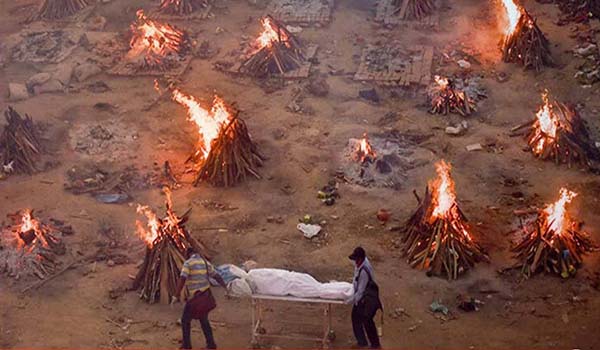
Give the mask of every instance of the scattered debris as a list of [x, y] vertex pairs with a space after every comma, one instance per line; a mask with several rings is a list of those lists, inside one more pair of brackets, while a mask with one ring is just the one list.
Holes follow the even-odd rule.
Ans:
[[301, 231], [303, 233], [304, 237], [310, 239], [318, 235], [321, 231], [322, 227], [320, 225], [314, 224], [310, 224], [300, 223], [297, 225], [297, 229]]

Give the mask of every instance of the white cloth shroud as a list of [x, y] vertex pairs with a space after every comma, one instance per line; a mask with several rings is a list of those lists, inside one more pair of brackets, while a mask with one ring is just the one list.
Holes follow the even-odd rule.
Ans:
[[260, 268], [251, 270], [247, 273], [246, 279], [254, 294], [259, 294], [277, 296], [291, 296], [303, 298], [316, 298], [340, 300], [345, 300], [353, 295], [353, 287], [351, 283], [334, 281], [326, 283], [322, 283], [318, 281], [309, 274], [301, 273], [279, 269]]

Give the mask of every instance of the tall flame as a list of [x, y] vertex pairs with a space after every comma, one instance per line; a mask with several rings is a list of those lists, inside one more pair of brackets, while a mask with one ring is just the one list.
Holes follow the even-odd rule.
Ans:
[[276, 42], [283, 42], [287, 47], [289, 38], [285, 32], [280, 30], [275, 30], [271, 17], [265, 17], [261, 19], [263, 30], [259, 36], [255, 41], [253, 47], [255, 52], [256, 52], [266, 47], [268, 48], [272, 46]]
[[198, 152], [202, 154], [205, 159], [210, 152], [212, 141], [218, 136], [220, 129], [225, 123], [231, 119], [231, 115], [224, 101], [218, 96], [214, 96], [213, 104], [210, 110], [204, 109], [194, 97], [183, 93], [176, 88], [172, 93], [173, 99], [187, 108], [188, 112], [188, 119], [197, 125], [199, 134], [198, 147]]
[[457, 231], [462, 233], [467, 240], [472, 240], [456, 203], [455, 184], [451, 176], [451, 165], [443, 160], [441, 160], [435, 164], [438, 177], [428, 183], [429, 187], [432, 192], [432, 199], [433, 209], [429, 219], [430, 223], [434, 223], [437, 219], [443, 219], [448, 220], [450, 224], [454, 226]]
[[151, 249], [162, 236], [168, 235], [175, 239], [179, 236], [185, 236], [185, 233], [180, 225], [181, 219], [177, 216], [173, 210], [172, 195], [171, 190], [167, 187], [163, 187], [163, 191], [166, 197], [165, 203], [166, 205], [166, 216], [162, 219], [158, 218], [154, 211], [147, 206], [139, 205], [137, 207], [137, 213], [145, 216], [147, 220], [146, 226], [140, 221], [136, 219], [136, 233], [146, 244]]
[[432, 213], [432, 218], [441, 218], [449, 216], [450, 212], [456, 201], [455, 188], [454, 182], [450, 175], [451, 165], [442, 160], [435, 165], [438, 176], [430, 185], [434, 190], [433, 195], [433, 201], [435, 205], [434, 209]]
[[447, 88], [449, 84], [449, 80], [447, 78], [439, 76], [440, 75], [435, 75], [434, 78], [435, 82], [439, 85], [440, 89], [443, 89]]
[[160, 222], [155, 213], [147, 206], [138, 205], [136, 209], [137, 213], [145, 216], [147, 220], [146, 229], [142, 222], [136, 219], [136, 232], [141, 239], [148, 245], [146, 246], [152, 247], [159, 235], [160, 226]]
[[25, 209], [22, 214], [20, 226], [16, 235], [18, 248], [23, 248], [26, 244], [20, 235], [32, 231], [35, 236], [34, 240], [40, 243], [44, 248], [49, 246], [44, 234], [43, 230], [39, 221], [33, 218], [31, 209]]
[[501, 0], [503, 6], [505, 10], [507, 17], [507, 23], [504, 29], [506, 37], [512, 35], [516, 29], [519, 21], [522, 14], [522, 10], [520, 6], [515, 3], [515, 0]]
[[557, 116], [553, 113], [552, 106], [548, 98], [548, 93], [546, 90], [542, 95], [543, 104], [536, 114], [536, 120], [533, 127], [536, 129], [536, 134], [534, 138], [538, 140], [535, 144], [532, 145], [534, 153], [538, 154], [542, 153], [548, 139], [552, 140], [556, 138], [558, 128], [560, 124]]
[[368, 140], [367, 134], [365, 132], [362, 139], [359, 142], [357, 148], [356, 153], [359, 158], [360, 162], [364, 162], [370, 157], [375, 158], [376, 154]]
[[550, 230], [554, 232], [555, 234], [560, 235], [565, 231], [569, 222], [568, 219], [568, 215], [566, 211], [566, 205], [572, 201], [577, 195], [577, 193], [570, 191], [563, 187], [560, 190], [560, 198], [555, 202], [547, 206], [543, 211], [546, 216], [546, 222]]

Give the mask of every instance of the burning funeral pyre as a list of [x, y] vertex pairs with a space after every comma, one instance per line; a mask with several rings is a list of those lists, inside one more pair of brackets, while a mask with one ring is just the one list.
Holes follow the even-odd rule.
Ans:
[[261, 19], [263, 31], [251, 46], [247, 55], [248, 58], [240, 65], [239, 72], [257, 77], [265, 77], [273, 75], [282, 75], [286, 73], [300, 68], [306, 60], [304, 55], [302, 46], [298, 39], [291, 33], [280, 23], [270, 16], [267, 16]]
[[534, 119], [513, 129], [512, 132], [527, 132], [526, 140], [534, 155], [544, 160], [551, 159], [558, 163], [567, 163], [570, 168], [573, 163], [579, 162], [583, 166], [589, 169], [592, 165], [591, 161], [600, 161], [600, 152], [590, 137], [584, 121], [573, 107], [555, 100], [550, 102], [548, 96], [548, 92], [542, 94], [543, 103], [540, 107]]
[[448, 279], [456, 279], [462, 274], [473, 267], [477, 262], [490, 260], [482, 249], [473, 239], [466, 223], [467, 219], [460, 209], [456, 201], [455, 186], [450, 174], [451, 166], [443, 160], [435, 164], [438, 178], [429, 182], [422, 200], [417, 196], [419, 204], [418, 208], [405, 225], [403, 240], [404, 244], [403, 251], [406, 256], [411, 267], [427, 270], [427, 275], [446, 275]]
[[142, 71], [152, 70], [165, 71], [177, 66], [182, 59], [192, 47], [187, 33], [169, 24], [157, 22], [146, 17], [141, 9], [136, 13], [137, 17], [137, 21], [131, 25], [132, 35], [130, 42], [130, 48], [125, 58], [130, 64], [133, 63], [137, 69]]
[[41, 6], [37, 15], [37, 19], [48, 20], [54, 20], [61, 19], [73, 15], [89, 5], [91, 1], [87, 0], [44, 0]]
[[396, 9], [394, 14], [399, 13], [403, 13], [403, 19], [408, 20], [419, 20], [432, 14], [436, 8], [435, 0], [393, 0], [392, 4]]
[[39, 135], [31, 117], [26, 114], [24, 119], [16, 110], [9, 106], [5, 112], [5, 116], [7, 123], [0, 137], [0, 160], [3, 167], [2, 172], [9, 173], [13, 172], [31, 174], [37, 170], [37, 162], [39, 161], [42, 150]]
[[582, 255], [595, 247], [587, 234], [581, 230], [582, 224], [573, 220], [567, 211], [566, 207], [578, 194], [561, 187], [560, 198], [555, 202], [548, 205], [537, 213], [537, 217], [532, 221], [522, 226], [524, 238], [512, 249], [518, 262], [517, 267], [521, 267], [524, 275], [529, 276], [541, 271], [559, 274], [564, 278], [571, 276], [582, 263]]
[[456, 88], [454, 82], [448, 78], [437, 76], [434, 77], [434, 82], [428, 92], [428, 96], [431, 107], [430, 112], [436, 115], [436, 113], [446, 115], [449, 113], [456, 113], [463, 116], [467, 116], [476, 111], [476, 102], [468, 95], [466, 91]]
[[528, 14], [526, 10], [515, 2], [515, 0], [501, 0], [508, 18], [502, 43], [503, 60], [506, 62], [513, 62], [521, 64], [526, 68], [532, 68], [539, 72], [543, 66], [550, 66], [553, 62], [550, 50], [550, 44], [532, 17]]
[[178, 278], [183, 264], [186, 250], [191, 247], [200, 253], [207, 254], [204, 246], [194, 238], [190, 234], [185, 228], [191, 209], [179, 217], [174, 211], [171, 196], [171, 191], [165, 187], [164, 191], [166, 198], [166, 216], [161, 219], [147, 206], [138, 205], [137, 212], [145, 216], [147, 220], [145, 226], [141, 221], [136, 221], [137, 233], [147, 246], [145, 257], [133, 283], [133, 288], [140, 291], [140, 297], [146, 301], [152, 303], [159, 301], [164, 304], [170, 303], [171, 297], [175, 296]]
[[187, 108], [189, 120], [195, 123], [198, 128], [198, 143], [195, 151], [190, 159], [199, 164], [199, 169], [195, 184], [205, 181], [216, 186], [232, 186], [244, 180], [250, 175], [260, 179], [257, 168], [261, 166], [265, 158], [251, 138], [245, 122], [238, 117], [239, 111], [232, 111], [219, 96], [215, 96], [211, 109], [204, 109], [194, 97], [175, 89], [172, 93], [174, 100]]
[[5, 273], [9, 276], [17, 278], [29, 275], [43, 279], [54, 273], [59, 264], [58, 256], [65, 254], [66, 249], [62, 240], [63, 233], [57, 227], [43, 223], [34, 217], [32, 210], [27, 209], [7, 216], [13, 221], [13, 225], [3, 229], [0, 236], [0, 273]]
[[182, 16], [189, 15], [199, 10], [204, 9], [208, 6], [208, 0], [161, 0], [158, 11], [163, 14], [170, 15]]

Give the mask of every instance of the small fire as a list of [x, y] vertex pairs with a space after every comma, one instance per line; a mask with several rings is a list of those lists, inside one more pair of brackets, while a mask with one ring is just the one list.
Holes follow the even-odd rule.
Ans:
[[197, 100], [192, 96], [182, 93], [180, 90], [176, 89], [172, 91], [173, 100], [186, 107], [188, 111], [188, 119], [197, 125], [199, 134], [198, 147], [198, 153], [206, 158], [210, 152], [212, 141], [217, 137], [222, 126], [231, 119], [231, 114], [224, 102], [219, 96], [215, 96], [210, 110], [203, 108]]
[[166, 186], [162, 189], [166, 196], [166, 217], [162, 219], [158, 218], [154, 211], [147, 206], [145, 206], [138, 204], [136, 211], [137, 213], [145, 216], [147, 220], [146, 226], [140, 221], [136, 219], [136, 233], [146, 244], [150, 249], [163, 235], [170, 235], [174, 238], [178, 238], [175, 236], [184, 236], [183, 230], [180, 226], [181, 219], [174, 213], [172, 206], [171, 190]]
[[543, 104], [536, 114], [536, 120], [534, 124], [535, 134], [534, 138], [531, 140], [538, 140], [531, 145], [533, 150], [534, 154], [539, 155], [542, 153], [547, 142], [556, 139], [557, 132], [560, 122], [557, 116], [553, 113], [552, 106], [548, 98], [548, 93], [546, 90], [542, 95]]
[[429, 188], [432, 189], [432, 202], [434, 206], [430, 218], [430, 222], [433, 223], [438, 219], [445, 219], [451, 222], [455, 227], [457, 231], [462, 232], [467, 239], [472, 240], [464, 224], [456, 202], [455, 184], [451, 176], [451, 165], [443, 160], [439, 160], [435, 165], [438, 176], [437, 178], [429, 182]]
[[566, 211], [566, 205], [572, 201], [577, 195], [577, 193], [570, 191], [565, 188], [560, 188], [560, 198], [555, 202], [547, 206], [543, 211], [546, 216], [546, 225], [548, 225], [550, 230], [554, 232], [557, 235], [561, 235], [565, 232], [568, 227], [567, 225], [571, 223], [568, 215]]
[[520, 6], [516, 4], [514, 0], [501, 0], [507, 16], [507, 23], [504, 29], [505, 33], [507, 37], [513, 34], [516, 29], [521, 16], [522, 16], [523, 11]]
[[255, 44], [252, 46], [255, 48], [255, 52], [260, 50], [266, 47], [270, 47], [276, 42], [282, 42], [289, 46], [287, 34], [280, 30], [276, 30], [273, 25], [272, 21], [270, 17], [266, 17], [260, 20], [263, 27], [263, 31], [260, 35], [255, 41]]
[[162, 24], [147, 18], [144, 14], [143, 10], [136, 11], [137, 21], [131, 27], [133, 35], [130, 41], [130, 49], [126, 58], [134, 58], [144, 54], [146, 59], [150, 60], [154, 63], [159, 63], [160, 59], [172, 53], [179, 53], [182, 48], [182, 44], [184, 40], [184, 33], [181, 31], [167, 24]]
[[[23, 212], [19, 229], [16, 233], [17, 243], [18, 248], [23, 248], [27, 245], [33, 246], [37, 242], [41, 243], [43, 247], [48, 247], [48, 243], [45, 237], [39, 221], [33, 218], [31, 209], [25, 209]], [[34, 233], [34, 238], [28, 242], [24, 235], [29, 234]]]
[[449, 84], [449, 80], [447, 78], [436, 75], [434, 77], [435, 82], [439, 85], [440, 89], [445, 89], [447, 88]]
[[360, 162], [364, 162], [370, 158], [373, 159], [376, 157], [376, 153], [373, 150], [371, 145], [368, 140], [367, 134], [365, 132], [362, 139], [359, 142], [357, 148], [356, 153], [360, 161]]

